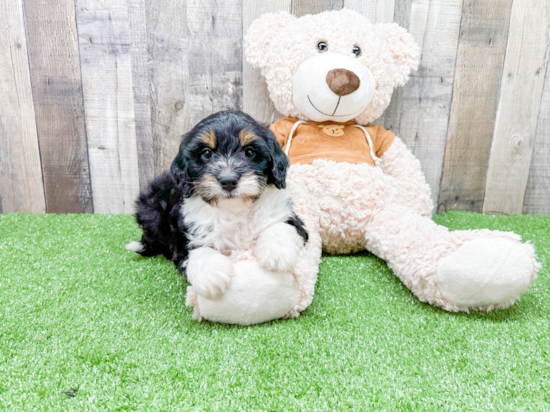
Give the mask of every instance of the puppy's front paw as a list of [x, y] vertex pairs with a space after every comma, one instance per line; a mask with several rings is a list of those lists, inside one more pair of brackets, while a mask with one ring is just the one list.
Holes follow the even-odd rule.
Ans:
[[278, 223], [263, 231], [259, 237], [255, 249], [255, 254], [261, 266], [268, 271], [282, 272], [290, 271], [295, 266], [298, 254], [303, 242], [302, 238], [297, 233], [295, 228], [285, 223]]
[[198, 294], [208, 299], [216, 298], [224, 294], [230, 286], [231, 280], [234, 275], [234, 268], [229, 258], [211, 248], [204, 247], [190, 251], [186, 270], [188, 280], [194, 288]]

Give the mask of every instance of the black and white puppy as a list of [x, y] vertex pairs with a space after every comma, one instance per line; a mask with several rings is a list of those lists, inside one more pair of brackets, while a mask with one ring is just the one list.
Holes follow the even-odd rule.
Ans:
[[223, 294], [229, 286], [234, 273], [230, 256], [251, 252], [265, 270], [280, 272], [288, 271], [294, 266], [300, 249], [307, 240], [308, 236], [303, 224], [293, 212], [290, 192], [285, 183], [288, 160], [270, 129], [257, 122], [248, 115], [238, 111], [224, 111], [212, 115], [201, 121], [188, 133], [183, 136], [178, 155], [172, 163], [171, 169], [152, 181], [147, 189], [141, 193], [136, 203], [137, 207], [136, 219], [143, 229], [142, 241], [129, 243], [126, 248], [146, 256], [161, 254], [173, 261], [200, 295], [210, 299]]

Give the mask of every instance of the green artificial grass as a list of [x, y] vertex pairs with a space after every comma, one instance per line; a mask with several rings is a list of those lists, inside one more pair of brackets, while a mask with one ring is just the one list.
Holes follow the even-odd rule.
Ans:
[[140, 231], [130, 215], [50, 215], [0, 214], [0, 410], [110, 411], [251, 410], [287, 411], [370, 410], [481, 410], [550, 410], [550, 365], [549, 300], [550, 217], [518, 216], [485, 216], [461, 211], [435, 216], [437, 222], [453, 229], [486, 228], [515, 231], [534, 243], [543, 267], [532, 289], [509, 309], [489, 313], [451, 314], [422, 303], [394, 276], [383, 261], [365, 253], [352, 256], [324, 256], [313, 303], [298, 319], [278, 321], [249, 327], [231, 326], [191, 320], [191, 309], [184, 306], [186, 284], [172, 264], [161, 257], [143, 258], [124, 249], [125, 242], [139, 239]]

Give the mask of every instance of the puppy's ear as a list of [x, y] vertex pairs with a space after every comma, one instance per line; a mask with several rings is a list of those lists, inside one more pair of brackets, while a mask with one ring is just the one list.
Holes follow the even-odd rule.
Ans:
[[273, 183], [278, 189], [282, 189], [286, 188], [286, 176], [288, 165], [288, 158], [281, 148], [272, 131], [266, 128], [265, 137], [269, 147], [270, 157], [269, 165], [270, 169], [268, 173], [268, 184]]
[[191, 194], [191, 178], [189, 174], [189, 167], [188, 162], [184, 154], [183, 145], [183, 142], [178, 153], [178, 154], [172, 163], [170, 170], [172, 174], [179, 189], [181, 190], [184, 197], [189, 197]]

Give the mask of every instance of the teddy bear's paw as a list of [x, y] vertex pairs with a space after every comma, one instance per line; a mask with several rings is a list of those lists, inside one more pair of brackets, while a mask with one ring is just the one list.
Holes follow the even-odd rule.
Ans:
[[289, 271], [295, 266], [300, 249], [303, 243], [302, 239], [297, 233], [295, 228], [285, 223], [279, 223], [265, 230], [259, 237], [254, 250], [256, 258], [262, 267], [268, 271], [281, 272], [285, 272]]
[[501, 308], [509, 306], [523, 293], [527, 291], [531, 283], [536, 277], [536, 272], [541, 266], [536, 260], [533, 246], [502, 237], [485, 237], [468, 241], [455, 251], [446, 257], [439, 263], [437, 273], [437, 286], [442, 296], [453, 305], [464, 308], [490, 310], [494, 308]]
[[218, 298], [225, 293], [229, 287], [234, 276], [234, 268], [229, 258], [210, 248], [205, 247], [190, 251], [187, 267], [187, 278], [196, 291], [197, 294], [208, 299]]

